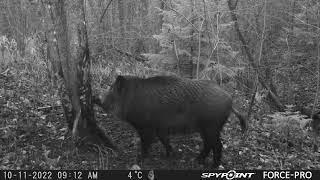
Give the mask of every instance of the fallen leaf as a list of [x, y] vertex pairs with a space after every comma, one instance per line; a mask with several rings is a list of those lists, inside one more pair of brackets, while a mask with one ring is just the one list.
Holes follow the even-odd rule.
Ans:
[[59, 140], [65, 140], [65, 136], [62, 136], [57, 139]]
[[54, 126], [53, 125], [51, 122], [48, 122], [48, 124], [46, 126], [50, 128]]

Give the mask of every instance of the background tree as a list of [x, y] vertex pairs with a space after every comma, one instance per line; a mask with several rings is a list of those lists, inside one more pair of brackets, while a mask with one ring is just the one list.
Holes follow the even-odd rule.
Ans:
[[75, 0], [73, 1], [69, 1], [57, 0], [54, 5], [53, 19], [56, 19], [55, 29], [52, 33], [56, 33], [57, 51], [59, 55], [58, 58], [53, 61], [59, 61], [59, 65], [58, 69], [62, 69], [62, 76], [65, 88], [65, 92], [62, 88], [60, 93], [61, 93], [62, 104], [69, 129], [72, 130], [73, 136], [79, 135], [82, 140], [83, 141], [95, 144], [103, 144], [109, 147], [114, 148], [111, 142], [98, 127], [95, 121], [95, 117], [93, 109], [91, 87], [91, 81], [90, 68], [91, 64], [90, 60], [86, 26], [85, 9], [84, 1]]

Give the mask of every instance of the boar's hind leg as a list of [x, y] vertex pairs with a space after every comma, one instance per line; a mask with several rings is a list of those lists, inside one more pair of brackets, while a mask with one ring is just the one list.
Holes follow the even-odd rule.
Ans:
[[220, 164], [221, 163], [222, 149], [222, 144], [221, 142], [220, 133], [216, 133], [213, 138], [212, 142], [214, 142], [213, 151], [213, 168], [217, 168]]
[[148, 151], [150, 147], [154, 136], [153, 137], [153, 133], [154, 129], [140, 128], [141, 129], [137, 129], [138, 133], [140, 137], [141, 143], [141, 158], [144, 158], [148, 156], [149, 155], [149, 151]]
[[207, 129], [209, 128], [204, 127], [200, 129], [200, 134], [203, 141], [203, 148], [197, 158], [197, 159], [199, 163], [200, 164], [204, 164], [205, 159], [208, 155], [210, 152], [212, 148], [212, 141], [209, 135], [210, 133]]
[[166, 156], [168, 157], [173, 153], [173, 149], [171, 145], [170, 146], [170, 141], [168, 137], [168, 130], [165, 128], [160, 128], [158, 129], [157, 130], [157, 135], [159, 138], [161, 143], [162, 143], [166, 150]]
[[203, 149], [198, 157], [199, 163], [203, 163], [205, 159], [208, 155], [210, 152], [212, 148], [213, 151], [213, 168], [217, 168], [220, 164], [221, 160], [222, 149], [222, 145], [220, 137], [220, 132], [216, 127], [208, 126], [203, 128], [202, 127], [200, 134], [203, 140]]

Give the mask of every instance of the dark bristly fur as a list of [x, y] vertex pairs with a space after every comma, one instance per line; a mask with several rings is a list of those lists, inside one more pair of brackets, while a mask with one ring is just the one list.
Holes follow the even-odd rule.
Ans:
[[239, 112], [232, 107], [232, 100], [230, 95], [213, 82], [205, 80], [192, 80], [171, 76], [158, 76], [145, 79], [132, 76], [118, 76], [110, 91], [102, 96], [98, 103], [106, 112], [111, 112], [119, 118], [128, 122], [136, 129], [140, 136], [143, 156], [147, 154], [153, 138], [157, 135], [169, 154], [172, 150], [169, 140], [168, 135], [174, 133], [184, 132], [188, 129], [199, 132], [203, 140], [203, 147], [198, 158], [199, 162], [203, 162], [212, 149], [213, 151], [213, 166], [216, 167], [220, 164], [222, 147], [220, 133], [231, 112], [234, 112], [239, 119], [243, 130], [247, 128], [246, 120], [241, 116]]

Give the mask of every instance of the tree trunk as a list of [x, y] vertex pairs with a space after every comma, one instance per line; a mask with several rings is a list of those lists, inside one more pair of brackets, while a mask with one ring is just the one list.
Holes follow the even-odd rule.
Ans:
[[284, 111], [284, 107], [281, 103], [279, 99], [273, 91], [269, 88], [265, 82], [265, 80], [261, 77], [261, 73], [257, 70], [259, 69], [255, 62], [253, 57], [248, 46], [248, 45], [241, 32], [240, 29], [237, 18], [236, 13], [234, 12], [237, 6], [238, 0], [233, 1], [236, 3], [232, 3], [232, 0], [228, 0], [228, 6], [231, 13], [231, 18], [234, 22], [234, 26], [239, 38], [239, 39], [243, 45], [243, 47], [245, 51], [248, 58], [250, 64], [256, 72], [258, 76], [258, 80], [262, 87], [268, 90], [268, 97], [272, 103], [272, 104], [276, 109], [280, 111]]
[[126, 47], [125, 30], [125, 16], [126, 18], [125, 13], [125, 7], [124, 7], [125, 5], [124, 0], [118, 0], [118, 4], [119, 18], [120, 34], [120, 49], [125, 50], [127, 49], [124, 49], [128, 47]]
[[[155, 34], [160, 34], [161, 32], [162, 26], [164, 22], [163, 17], [163, 16], [161, 13], [157, 15], [157, 25], [154, 26], [154, 30]], [[156, 41], [154, 44], [154, 45], [152, 49], [154, 49], [154, 53], [156, 54], [160, 53], [161, 49], [161, 47], [159, 41]], [[159, 4], [159, 8], [162, 10], [166, 9], [165, 8], [166, 0], [158, 0], [160, 1]]]
[[[196, 41], [194, 37], [195, 37], [195, 33], [196, 33], [194, 29], [192, 29], [190, 33], [191, 39], [191, 44], [190, 51], [191, 57], [186, 59], [180, 59], [180, 61], [187, 61], [182, 63], [181, 69], [184, 69], [185, 71], [183, 75], [183, 76], [191, 79], [193, 78], [193, 74], [196, 74], [192, 71], [194, 71], [193, 67], [193, 61], [192, 57], [196, 57], [197, 52], [197, 48], [195, 47]], [[195, 17], [194, 19], [195, 14], [194, 13], [195, 5], [196, 1], [194, 0], [190, 0], [191, 12], [191, 23], [194, 24], [195, 22]]]
[[[72, 130], [73, 137], [80, 137], [81, 143], [78, 145], [89, 144], [99, 144], [107, 146], [105, 147], [115, 148], [111, 141], [105, 135], [101, 129], [96, 124], [91, 95], [91, 83], [90, 69], [91, 63], [89, 58], [89, 54], [85, 14], [83, 1], [79, 0], [56, 0], [54, 4], [55, 12], [53, 13], [55, 17], [51, 18], [56, 20], [55, 27], [56, 35], [54, 35], [56, 39], [51, 42], [52, 43], [57, 42], [55, 44], [58, 56], [56, 56], [58, 63], [62, 72], [62, 79], [60, 76], [60, 90], [61, 100], [69, 130]], [[63, 83], [66, 89], [61, 88]]]

